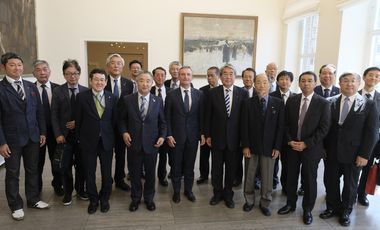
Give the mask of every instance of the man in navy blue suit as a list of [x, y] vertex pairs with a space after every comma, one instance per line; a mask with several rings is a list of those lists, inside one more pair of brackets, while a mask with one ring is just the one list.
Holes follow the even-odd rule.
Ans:
[[336, 95], [340, 93], [340, 92], [339, 88], [334, 85], [335, 84], [336, 74], [336, 67], [332, 64], [326, 64], [320, 67], [319, 73], [320, 85], [315, 87], [314, 91], [319, 95], [325, 98], [331, 97]]
[[173, 158], [172, 167], [172, 182], [174, 193], [172, 198], [173, 202], [178, 203], [180, 202], [180, 192], [182, 173], [184, 176], [184, 195], [193, 203], [196, 199], [192, 191], [194, 176], [194, 167], [198, 146], [198, 142], [201, 141], [201, 145], [205, 144], [205, 139], [202, 133], [203, 107], [203, 94], [198, 90], [191, 87], [192, 75], [192, 69], [188, 66], [180, 67], [179, 74], [180, 87], [168, 93], [165, 102], [165, 116], [167, 120], [167, 140], [168, 144], [173, 150], [172, 154]]
[[[91, 85], [91, 89], [80, 93], [77, 96], [75, 114], [76, 130], [76, 134], [80, 144], [82, 158], [84, 163], [87, 191], [90, 201], [88, 208], [88, 213], [92, 214], [96, 212], [100, 200], [101, 212], [106, 212], [110, 209], [109, 200], [112, 188], [112, 178], [111, 174], [112, 164], [112, 150], [114, 146], [114, 125], [116, 121], [116, 109], [117, 97], [108, 91], [103, 91], [107, 83], [105, 70], [99, 69], [93, 69], [89, 75]], [[99, 194], [96, 186], [96, 178], [97, 156], [99, 156], [101, 169], [102, 185]]]
[[[131, 181], [131, 196], [132, 200], [128, 209], [132, 212], [137, 211], [143, 195], [144, 201], [148, 210], [152, 211], [157, 208], [153, 200], [155, 192], [155, 173], [158, 148], [163, 144], [166, 137], [166, 124], [164, 114], [163, 103], [162, 99], [150, 93], [153, 82], [153, 78], [150, 72], [145, 71], [139, 74], [136, 78], [138, 92], [124, 97], [120, 103], [118, 121], [121, 134], [128, 149], [127, 156], [129, 166]], [[145, 183], [143, 189], [141, 181], [142, 177], [141, 173], [144, 166], [145, 173]]]
[[5, 158], [5, 166], [6, 170], [5, 183], [5, 188], [8, 205], [12, 212], [12, 218], [16, 220], [21, 220], [24, 218], [23, 201], [19, 192], [19, 178], [21, 158], [22, 156], [25, 170], [25, 193], [28, 206], [33, 208], [42, 209], [49, 208], [48, 204], [40, 200], [38, 184], [38, 171], [39, 147], [45, 144], [46, 138], [46, 127], [43, 110], [38, 90], [35, 84], [22, 80], [23, 68], [23, 61], [21, 57], [14, 53], [9, 52], [1, 55], [1, 67], [5, 72], [5, 76], [0, 85], [0, 155]]

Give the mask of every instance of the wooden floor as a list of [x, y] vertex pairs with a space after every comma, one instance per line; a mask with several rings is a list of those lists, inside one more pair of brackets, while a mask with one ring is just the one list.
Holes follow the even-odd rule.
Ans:
[[[296, 212], [281, 217], [276, 211], [286, 203], [286, 197], [281, 194], [281, 186], [273, 194], [273, 201], [270, 207], [272, 211], [272, 217], [265, 217], [260, 211], [256, 205], [251, 212], [245, 213], [242, 209], [244, 202], [242, 194], [242, 187], [236, 188], [234, 198], [236, 205], [234, 209], [227, 209], [223, 203], [211, 207], [208, 203], [212, 195], [212, 187], [209, 180], [209, 185], [194, 185], [194, 193], [197, 199], [195, 203], [191, 203], [182, 195], [180, 204], [176, 204], [171, 201], [172, 191], [169, 179], [169, 187], [165, 188], [158, 185], [155, 198], [157, 209], [153, 212], [146, 210], [145, 205], [140, 205], [139, 209], [133, 213], [128, 210], [130, 199], [130, 192], [125, 192], [114, 188], [110, 202], [111, 208], [109, 212], [105, 214], [99, 211], [92, 215], [87, 214], [88, 202], [74, 199], [71, 206], [66, 207], [61, 204], [61, 197], [55, 196], [50, 185], [51, 178], [49, 165], [45, 167], [42, 199], [51, 205], [50, 210], [38, 210], [25, 208], [25, 219], [21, 221], [14, 221], [11, 217], [5, 195], [4, 187], [5, 170], [4, 166], [0, 168], [0, 230], [10, 229], [14, 230], [25, 229], [31, 229], [35, 230], [44, 229], [56, 230], [63, 229], [67, 230], [76, 229], [163, 229], [167, 230], [171, 229], [196, 230], [207, 229], [214, 230], [226, 229], [230, 230], [235, 229], [328, 229], [344, 228], [339, 225], [337, 218], [323, 220], [318, 217], [319, 213], [325, 209], [324, 196], [324, 188], [321, 181], [324, 164], [320, 164], [318, 181], [319, 185], [317, 202], [313, 212], [314, 221], [312, 225], [306, 227], [302, 221], [301, 199], [298, 200]], [[380, 229], [380, 195], [376, 196], [368, 196], [371, 205], [367, 208], [356, 204], [351, 215], [351, 224], [350, 229]], [[20, 180], [20, 191], [24, 198], [24, 179], [22, 170]], [[198, 168], [196, 168], [196, 179], [199, 175]], [[100, 183], [98, 174], [98, 185]]]

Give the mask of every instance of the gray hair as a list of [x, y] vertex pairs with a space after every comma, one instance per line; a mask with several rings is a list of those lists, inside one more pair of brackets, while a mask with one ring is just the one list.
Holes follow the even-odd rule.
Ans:
[[236, 76], [236, 72], [237, 72], [235, 68], [232, 64], [226, 64], [220, 68], [220, 75], [221, 77], [225, 68], [229, 68], [233, 70], [235, 76]]
[[142, 77], [140, 76], [147, 74], [145, 75], [149, 75], [152, 81], [154, 80], [153, 77], [153, 75], [148, 71], [142, 71], [137, 75], [136, 80], [136, 81], [140, 80], [138, 79]]
[[49, 69], [50, 67], [47, 61], [43, 60], [37, 60], [33, 62], [33, 67], [34, 69], [39, 65], [43, 64], [47, 66]]
[[350, 76], [354, 76], [359, 83], [361, 82], [361, 78], [359, 74], [352, 72], [346, 72], [342, 74], [341, 74], [339, 78], [339, 82], [341, 82], [344, 77]]
[[123, 66], [125, 65], [125, 61], [123, 57], [119, 54], [118, 53], [114, 53], [114, 54], [109, 55], [106, 60], [106, 65], [108, 66], [109, 63], [110, 65], [111, 60], [113, 57], [117, 57], [121, 59], [122, 61]]
[[171, 63], [170, 61], [169, 68], [169, 69], [174, 65], [176, 65], [180, 67], [182, 67], [181, 63], [178, 61], [172, 61]]

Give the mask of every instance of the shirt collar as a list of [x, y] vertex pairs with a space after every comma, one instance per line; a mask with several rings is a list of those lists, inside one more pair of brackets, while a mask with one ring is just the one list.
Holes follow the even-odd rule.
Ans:
[[111, 80], [113, 81], [116, 80], [120, 80], [121, 76], [121, 75], [114, 77], [110, 75], [109, 75]]
[[303, 93], [302, 95], [302, 100], [304, 100], [304, 98], [307, 98], [309, 102], [310, 102], [314, 94], [314, 92], [311, 93], [311, 94], [306, 97], [305, 97]]
[[323, 92], [325, 89], [329, 89], [331, 93], [333, 86], [332, 84], [330, 87], [324, 87], [322, 84], [321, 87]]
[[149, 93], [145, 96], [144, 96], [138, 92], [139, 101], [141, 98], [142, 95], [147, 101], [149, 101], [150, 95], [150, 93]]
[[[46, 88], [50, 89], [51, 87], [50, 81], [48, 81], [44, 84], [46, 87]], [[40, 87], [43, 85], [41, 83], [37, 81], [37, 86]]]
[[180, 85], [180, 89], [182, 93], [186, 93], [183, 91], [188, 90], [188, 93], [190, 93], [190, 88], [191, 90], [190, 86], [188, 89], [186, 89], [181, 86]]
[[[353, 95], [348, 97], [351, 103], [355, 100], [358, 93], [357, 93]], [[341, 100], [344, 101], [347, 96], [346, 96], [342, 94], [342, 96]]]
[[290, 95], [290, 90], [289, 90], [286, 92], [284, 92], [279, 89], [279, 91], [281, 95], [281, 97], [284, 93], [286, 97], [289, 97]]
[[233, 87], [234, 89], [233, 85], [229, 88], [228, 88], [223, 85], [223, 91], [225, 92], [226, 89], [229, 89], [232, 94], [233, 91]]
[[19, 79], [16, 80], [8, 76], [5, 76], [8, 82], [12, 84], [16, 81], [21, 81], [22, 83], [22, 79], [20, 76]]
[[98, 93], [100, 97], [103, 97], [104, 91], [103, 89], [101, 92], [97, 92], [92, 89], [92, 93], [95, 95], [98, 95]]
[[363, 87], [362, 92], [362, 96], [365, 96], [366, 98], [366, 94], [370, 94], [371, 95], [371, 99], [373, 99], [375, 94], [375, 89], [370, 92], [367, 92]]

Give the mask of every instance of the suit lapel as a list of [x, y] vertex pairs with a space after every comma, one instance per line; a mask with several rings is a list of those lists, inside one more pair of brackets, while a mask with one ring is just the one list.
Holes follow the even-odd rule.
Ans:
[[155, 107], [156, 100], [154, 96], [155, 95], [150, 94], [148, 108], [145, 118], [146, 120], [149, 116], [149, 115], [151, 112], [153, 108], [154, 105]]
[[236, 112], [233, 111], [237, 109], [237, 104], [240, 99], [240, 94], [238, 92], [238, 87], [234, 86], [233, 87], [233, 95], [231, 107], [231, 114], [230, 116]]
[[223, 85], [221, 85], [219, 90], [218, 92], [219, 96], [218, 98], [220, 99], [219, 104], [221, 104], [223, 106], [226, 116], [228, 117], [227, 109], [226, 106], [224, 93], [224, 89]]
[[94, 115], [98, 118], [99, 118], [99, 115], [96, 108], [95, 101], [93, 100], [95, 100], [93, 95], [92, 90], [89, 90], [87, 94], [87, 100], [91, 109], [92, 110]]
[[361, 95], [357, 94], [353, 103], [345, 120], [343, 124], [347, 121], [349, 122], [351, 121], [349, 121], [354, 114], [358, 111], [359, 111], [359, 107], [360, 109], [364, 104], [366, 100], [364, 99]]
[[133, 109], [136, 113], [136, 116], [141, 120], [140, 112], [138, 104], [139, 97], [138, 99], [138, 93], [136, 93], [133, 95], [134, 99], [132, 101], [132, 105]]

